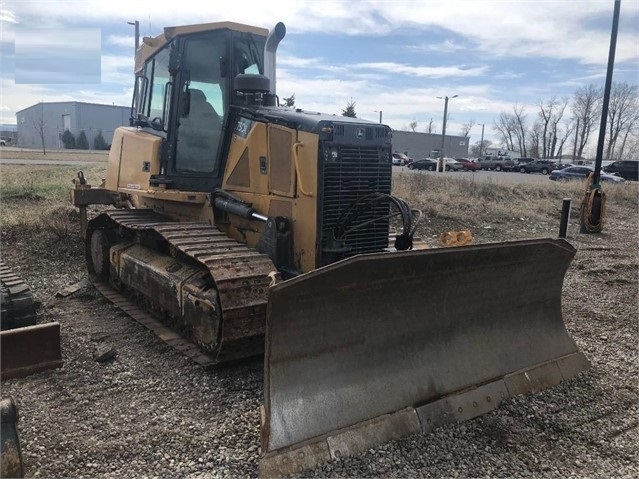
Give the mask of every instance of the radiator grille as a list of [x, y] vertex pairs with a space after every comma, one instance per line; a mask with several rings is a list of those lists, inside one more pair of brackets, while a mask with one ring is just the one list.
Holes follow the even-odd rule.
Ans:
[[370, 221], [371, 222], [344, 235], [343, 240], [344, 251], [335, 251], [335, 243], [331, 242], [333, 236], [348, 228], [345, 224], [347, 211], [359, 200], [374, 192], [390, 194], [391, 188], [391, 165], [388, 159], [382, 159], [382, 146], [348, 146], [340, 145], [335, 147], [338, 151], [338, 161], [326, 161], [323, 166], [321, 215], [322, 249], [320, 264], [324, 265], [356, 254], [379, 251], [388, 246], [389, 221], [387, 217], [390, 209], [388, 202], [362, 203], [350, 226]]

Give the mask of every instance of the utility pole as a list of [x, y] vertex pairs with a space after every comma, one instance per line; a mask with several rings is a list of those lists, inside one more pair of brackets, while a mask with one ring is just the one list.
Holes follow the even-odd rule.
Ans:
[[376, 110], [374, 111], [379, 113], [379, 123], [382, 124], [382, 110]]
[[[445, 102], [443, 122], [442, 133], [442, 138], [440, 152], [440, 162], [437, 170], [443, 172], [445, 171], [444, 153], [445, 137], [447, 117], [447, 113], [449, 97], [445, 96], [444, 98]], [[455, 95], [449, 98], [451, 99], [456, 97], [459, 95]], [[436, 98], [442, 99], [442, 97], [438, 97]]]
[[483, 150], [484, 132], [484, 128], [485, 124], [482, 124], [482, 129], [480, 145], [479, 156], [481, 159]]
[[128, 22], [126, 23], [135, 27], [135, 54], [139, 48], [139, 21], [135, 20], [137, 21], [132, 22]]
[[573, 163], [574, 164], [576, 160], [576, 152], [578, 139], [579, 125], [579, 118], [577, 118], [577, 121], [575, 131], [575, 137], [574, 142], [572, 159]]

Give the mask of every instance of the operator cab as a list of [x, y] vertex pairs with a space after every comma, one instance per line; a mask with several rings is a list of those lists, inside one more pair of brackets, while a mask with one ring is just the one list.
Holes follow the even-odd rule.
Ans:
[[136, 79], [131, 115], [131, 124], [163, 138], [161, 167], [160, 174], [151, 177], [151, 185], [194, 191], [210, 191], [219, 184], [224, 169], [221, 161], [235, 76], [243, 74], [264, 75], [264, 49], [269, 30], [227, 22], [166, 28], [164, 34], [154, 38], [146, 38], [136, 55]]

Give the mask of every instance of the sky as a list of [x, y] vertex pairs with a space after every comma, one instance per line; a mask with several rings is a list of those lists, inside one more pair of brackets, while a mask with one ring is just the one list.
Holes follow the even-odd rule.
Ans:
[[[432, 119], [436, 133], [441, 133], [445, 97], [449, 96], [447, 134], [459, 134], [463, 124], [473, 120], [471, 143], [479, 140], [483, 123], [485, 139], [497, 140], [493, 125], [502, 111], [512, 112], [514, 105], [523, 106], [530, 120], [537, 114], [539, 100], [570, 97], [578, 87], [593, 83], [604, 86], [615, 0], [410, 0], [277, 0], [261, 2], [110, 0], [0, 0], [0, 123], [16, 124], [16, 112], [42, 101], [81, 101], [130, 106], [133, 82], [134, 27], [127, 22], [140, 21], [140, 36], [157, 36], [165, 26], [231, 21], [272, 29], [279, 20], [286, 24], [287, 32], [277, 51], [277, 92], [280, 98], [294, 95], [297, 108], [339, 115], [352, 100], [358, 117], [377, 122], [381, 111], [383, 122], [394, 129], [409, 130], [411, 122], [418, 122], [415, 131], [424, 132]], [[639, 0], [622, 0], [613, 81], [639, 84]]]

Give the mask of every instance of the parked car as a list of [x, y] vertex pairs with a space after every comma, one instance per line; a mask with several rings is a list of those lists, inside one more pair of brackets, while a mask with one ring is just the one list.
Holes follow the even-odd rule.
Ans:
[[557, 163], [551, 160], [545, 159], [538, 159], [519, 166], [519, 171], [522, 173], [530, 173], [534, 172], [541, 173], [545, 175], [549, 174], [552, 171], [557, 168]]
[[479, 165], [476, 161], [466, 158], [457, 158], [456, 161], [460, 163], [461, 163], [463, 171], [476, 171], [479, 169]]
[[437, 161], [429, 158], [422, 159], [416, 160], [409, 164], [408, 167], [409, 169], [424, 170], [435, 171], [437, 168]]
[[409, 157], [403, 153], [395, 152], [396, 153], [392, 153], [392, 164], [398, 166], [402, 166], [406, 165], [409, 161]]
[[477, 160], [480, 169], [484, 170], [505, 171], [511, 171], [515, 167], [515, 163], [510, 157], [500, 156], [485, 156]]
[[555, 169], [557, 170], [561, 170], [569, 167], [578, 166], [578, 165], [571, 163], [558, 163]]
[[0, 139], [0, 146], [6, 146], [6, 141], [4, 139]]
[[445, 164], [445, 170], [448, 171], [459, 171], [463, 169], [463, 165], [455, 159], [451, 158], [444, 158]]
[[615, 173], [619, 176], [627, 180], [639, 181], [639, 161], [635, 160], [621, 160], [619, 161], [615, 161], [608, 165], [603, 168], [604, 171], [608, 173]]
[[515, 171], [519, 171], [519, 167], [536, 160], [536, 158], [526, 157], [516, 157], [512, 159], [515, 164], [515, 168], [514, 169]]
[[[557, 181], [582, 180], [588, 177], [589, 174], [594, 172], [594, 168], [587, 166], [570, 166], [565, 168], [555, 170], [550, 173], [549, 179]], [[600, 181], [607, 181], [619, 183], [626, 180], [620, 176], [603, 173], [600, 173]]]

